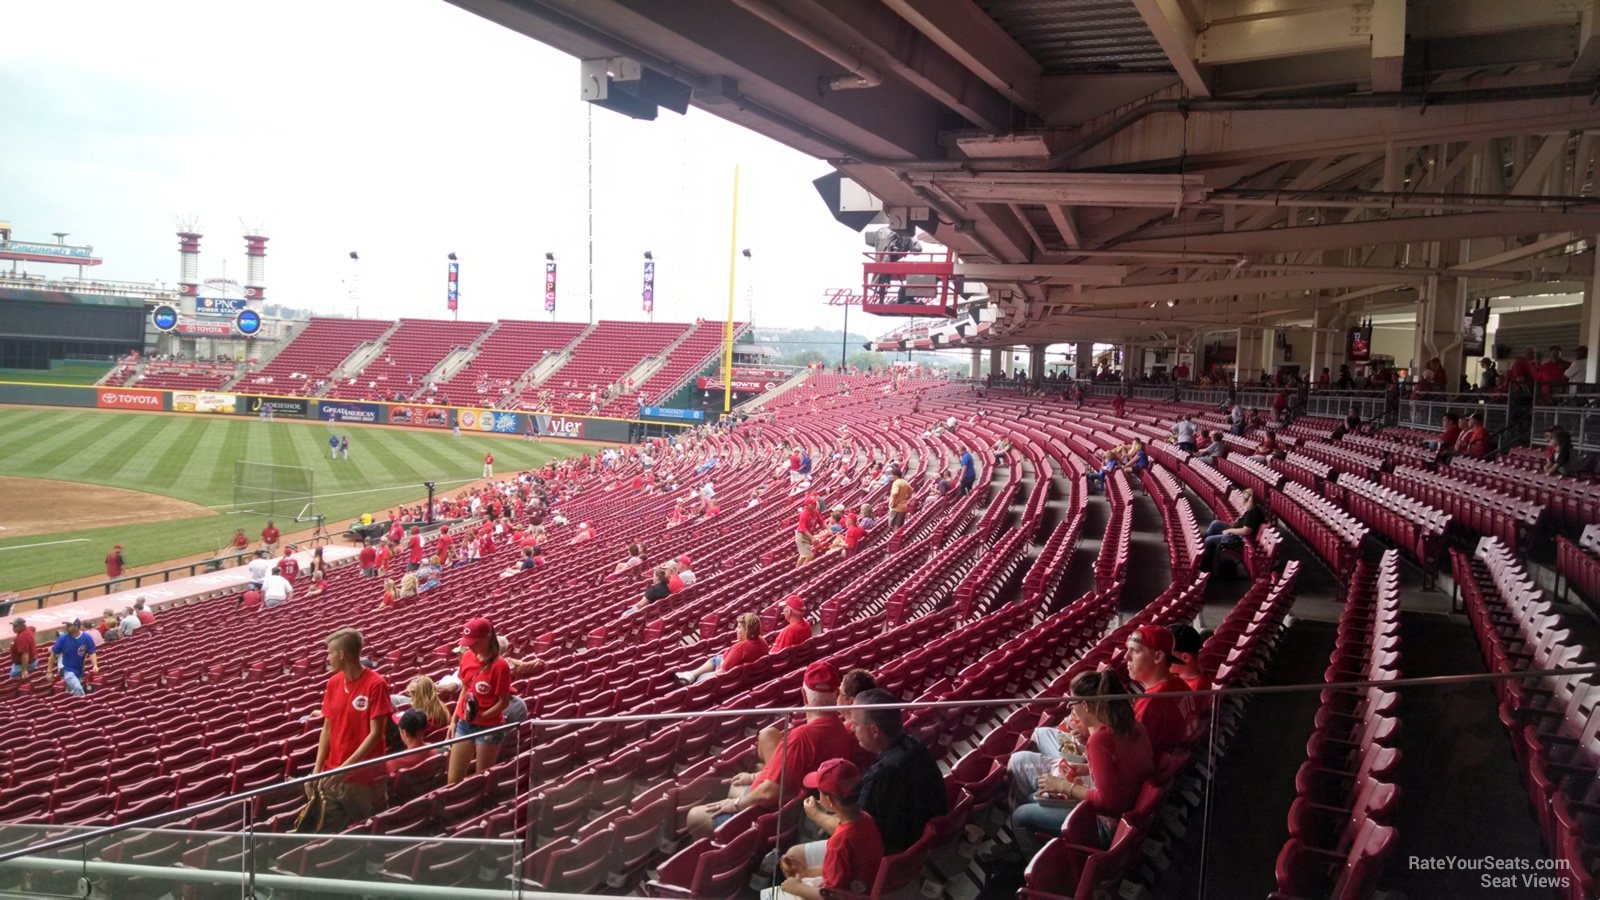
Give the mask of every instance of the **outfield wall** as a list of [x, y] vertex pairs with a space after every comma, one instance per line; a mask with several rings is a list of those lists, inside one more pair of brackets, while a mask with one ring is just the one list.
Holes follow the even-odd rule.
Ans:
[[0, 405], [19, 404], [151, 412], [174, 412], [259, 417], [264, 404], [276, 419], [320, 420], [331, 423], [445, 430], [457, 424], [463, 432], [526, 435], [532, 422], [539, 436], [622, 444], [635, 439], [645, 423], [640, 420], [544, 414], [410, 403], [379, 403], [213, 391], [193, 391], [97, 386], [38, 384], [0, 381]]

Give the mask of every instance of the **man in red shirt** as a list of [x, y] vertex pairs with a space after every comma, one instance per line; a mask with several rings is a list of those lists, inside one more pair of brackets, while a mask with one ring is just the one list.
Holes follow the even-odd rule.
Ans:
[[449, 527], [446, 527], [441, 530], [436, 543], [437, 553], [440, 558], [441, 562], [448, 562], [450, 549], [453, 542], [451, 531]]
[[1189, 738], [1194, 717], [1193, 697], [1160, 698], [1156, 695], [1167, 692], [1186, 692], [1190, 689], [1181, 678], [1172, 673], [1174, 642], [1172, 631], [1157, 625], [1144, 625], [1128, 637], [1126, 659], [1129, 676], [1144, 688], [1144, 695], [1134, 702], [1135, 717], [1145, 728], [1150, 740], [1153, 754], [1159, 759], [1162, 754], [1182, 748]]
[[804, 499], [796, 528], [795, 537], [798, 557], [796, 566], [805, 564], [814, 558], [813, 535], [823, 527], [823, 521], [818, 508], [817, 497], [809, 496]]
[[1549, 358], [1539, 365], [1535, 373], [1535, 378], [1538, 383], [1541, 398], [1546, 399], [1559, 392], [1565, 386], [1568, 361], [1563, 358], [1560, 346], [1552, 346]]
[[782, 611], [787, 624], [779, 633], [772, 644], [771, 652], [776, 653], [789, 647], [802, 644], [812, 636], [811, 624], [805, 620], [805, 600], [798, 595], [790, 595], [785, 599]]
[[287, 580], [292, 584], [296, 580], [299, 570], [298, 562], [292, 557], [295, 549], [293, 545], [287, 545], [283, 557], [279, 560], [278, 569], [278, 574]]
[[[325, 687], [321, 710], [323, 722], [313, 774], [328, 772], [350, 764], [385, 755], [385, 728], [393, 711], [388, 687], [382, 676], [361, 664], [362, 637], [357, 630], [340, 628], [327, 639], [328, 663], [331, 674]], [[386, 771], [382, 766], [372, 766], [342, 774], [336, 772], [307, 785], [307, 793], [312, 801], [307, 810], [309, 830], [324, 833], [336, 833], [383, 810], [387, 805]]]
[[424, 542], [418, 526], [412, 526], [408, 543], [408, 564], [407, 571], [414, 572], [421, 566], [424, 554]]
[[25, 618], [17, 617], [12, 620], [14, 636], [10, 651], [11, 664], [10, 675], [11, 679], [26, 678], [37, 668], [36, 630], [26, 624]]
[[134, 612], [138, 619], [141, 627], [154, 624], [156, 618], [153, 612], [147, 609], [147, 602], [146, 598], [141, 596], [137, 598], [134, 607]]
[[1125, 397], [1120, 393], [1113, 395], [1111, 403], [1115, 418], [1124, 418], [1125, 404]]
[[[1173, 637], [1173, 647], [1171, 671], [1192, 691], [1206, 691], [1212, 688], [1212, 681], [1203, 671], [1200, 664], [1200, 655], [1207, 635], [1203, 635], [1188, 623], [1174, 623], [1167, 626]], [[1209, 712], [1210, 697], [1193, 697], [1197, 717], [1202, 718]]]
[[377, 551], [369, 542], [364, 542], [358, 554], [359, 565], [363, 576], [369, 578], [374, 577], [378, 574], [377, 567]]
[[275, 526], [274, 522], [270, 520], [261, 533], [261, 541], [262, 549], [266, 550], [269, 554], [275, 553], [280, 536], [280, 532]]
[[114, 589], [116, 581], [122, 574], [125, 564], [121, 544], [115, 544], [104, 560], [107, 579], [111, 582], [110, 587]]
[[[741, 810], [753, 806], [772, 809], [803, 792], [803, 777], [831, 759], [846, 759], [858, 752], [855, 739], [836, 712], [807, 711], [805, 723], [791, 729], [760, 771], [734, 776], [728, 799], [691, 808], [687, 817], [687, 828], [694, 838], [709, 836], [716, 827]], [[837, 705], [840, 676], [837, 670], [825, 660], [810, 664], [803, 676], [804, 705], [810, 710]]]
[[493, 470], [494, 458], [491, 452], [484, 455], [482, 477], [487, 478], [492, 477], [494, 473]]
[[1469, 416], [1467, 429], [1461, 433], [1456, 446], [1456, 453], [1476, 459], [1488, 458], [1491, 448], [1488, 433], [1481, 413], [1474, 412]]

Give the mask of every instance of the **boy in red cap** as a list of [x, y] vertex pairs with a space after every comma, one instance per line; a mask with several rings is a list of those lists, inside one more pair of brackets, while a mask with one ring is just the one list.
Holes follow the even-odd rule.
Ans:
[[837, 705], [840, 675], [827, 661], [817, 661], [808, 666], [803, 677], [804, 706], [808, 708], [805, 722], [791, 730], [757, 774], [743, 773], [734, 777], [726, 800], [690, 808], [687, 817], [687, 828], [694, 838], [709, 836], [716, 827], [741, 810], [753, 806], [772, 809], [801, 793], [803, 774], [814, 771], [826, 760], [848, 758], [857, 751], [855, 739], [836, 712], [816, 710]]
[[[326, 684], [321, 707], [322, 729], [312, 774], [335, 770], [342, 766], [385, 755], [385, 730], [393, 711], [388, 687], [382, 676], [361, 664], [362, 635], [354, 629], [338, 629], [327, 640], [327, 660], [331, 674]], [[324, 834], [340, 831], [383, 810], [387, 805], [387, 773], [383, 766], [371, 766], [341, 775], [336, 773], [306, 785], [307, 795], [312, 801], [303, 815], [302, 828]]]
[[790, 595], [785, 599], [782, 611], [788, 624], [779, 632], [772, 645], [771, 652], [776, 653], [790, 647], [802, 644], [812, 636], [811, 624], [805, 620], [805, 600], [798, 595]]
[[806, 775], [802, 783], [805, 788], [818, 791], [817, 804], [838, 818], [838, 825], [827, 841], [820, 862], [808, 858], [807, 845], [795, 845], [784, 855], [781, 865], [786, 878], [779, 888], [763, 891], [763, 900], [786, 900], [791, 897], [803, 900], [821, 900], [824, 891], [867, 892], [873, 884], [884, 853], [881, 837], [874, 819], [860, 807], [857, 797], [862, 775], [853, 763], [844, 759], [833, 759], [822, 763], [817, 770]]
[[1172, 671], [1174, 641], [1172, 632], [1163, 626], [1148, 624], [1137, 629], [1128, 637], [1126, 660], [1129, 677], [1144, 687], [1144, 696], [1134, 702], [1135, 718], [1145, 727], [1154, 753], [1158, 759], [1164, 753], [1181, 748], [1188, 738], [1194, 718], [1194, 698], [1188, 695], [1169, 698], [1157, 698], [1159, 694], [1167, 692], [1188, 692], [1189, 686]]

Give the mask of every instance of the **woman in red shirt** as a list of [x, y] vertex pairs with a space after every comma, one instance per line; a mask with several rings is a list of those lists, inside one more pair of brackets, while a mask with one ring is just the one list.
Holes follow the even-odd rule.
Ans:
[[1040, 832], [1053, 836], [1059, 833], [1071, 808], [1079, 803], [1089, 804], [1098, 817], [1098, 835], [1073, 835], [1078, 842], [1097, 841], [1101, 847], [1108, 846], [1118, 818], [1133, 807], [1145, 782], [1155, 773], [1154, 756], [1144, 727], [1136, 720], [1131, 702], [1125, 699], [1098, 699], [1109, 695], [1128, 694], [1128, 690], [1115, 670], [1085, 672], [1073, 680], [1071, 687], [1075, 714], [1089, 733], [1084, 752], [1087, 764], [1073, 764], [1063, 760], [1057, 763], [1058, 773], [1040, 775], [1038, 800], [1019, 806], [1013, 813], [1012, 824], [1018, 847], [1030, 856], [1043, 846], [1036, 835]]
[[676, 673], [677, 679], [684, 684], [692, 684], [706, 677], [727, 672], [749, 662], [762, 658], [768, 654], [768, 646], [760, 634], [760, 619], [756, 614], [746, 613], [738, 618], [736, 624], [736, 641], [724, 654], [714, 655], [695, 670]]
[[511, 675], [509, 665], [500, 655], [498, 638], [489, 620], [480, 617], [469, 620], [462, 628], [460, 644], [463, 651], [457, 676], [462, 686], [462, 695], [457, 705], [450, 737], [473, 736], [473, 740], [452, 744], [449, 758], [447, 782], [453, 785], [466, 775], [469, 767], [475, 764], [475, 771], [484, 772], [495, 762], [504, 738], [504, 732], [481, 733], [504, 724], [503, 713], [511, 697]]

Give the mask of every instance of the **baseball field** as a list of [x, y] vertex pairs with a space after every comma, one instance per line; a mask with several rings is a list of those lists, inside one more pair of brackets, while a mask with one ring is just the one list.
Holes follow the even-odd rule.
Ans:
[[[103, 559], [113, 544], [121, 544], [128, 566], [137, 567], [214, 552], [228, 545], [236, 527], [254, 539], [266, 522], [260, 515], [233, 513], [235, 462], [241, 460], [311, 468], [317, 506], [331, 530], [340, 530], [356, 516], [425, 498], [424, 481], [434, 481], [441, 493], [480, 478], [484, 452], [494, 453], [496, 474], [503, 475], [592, 449], [595, 445], [563, 441], [530, 443], [518, 438], [291, 420], [271, 421], [221, 417], [0, 407], [0, 590], [30, 593], [48, 586], [105, 573]], [[328, 442], [331, 433], [350, 437], [350, 459], [330, 460]], [[313, 526], [277, 521], [285, 535]]]

